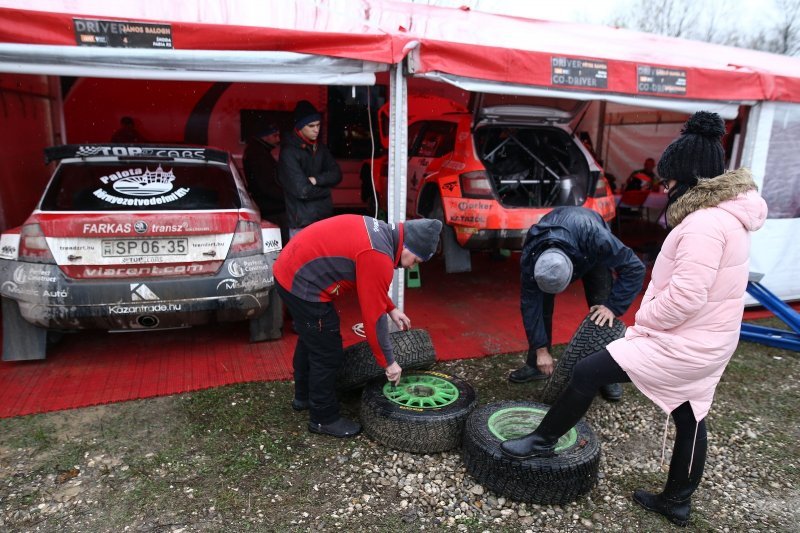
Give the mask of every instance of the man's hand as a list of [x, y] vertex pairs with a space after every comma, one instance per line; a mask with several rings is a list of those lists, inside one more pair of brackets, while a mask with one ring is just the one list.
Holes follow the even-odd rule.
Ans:
[[393, 362], [392, 364], [386, 367], [385, 372], [388, 381], [392, 382], [395, 386], [399, 384], [402, 372], [402, 368], [400, 366], [397, 362]]
[[553, 371], [554, 362], [552, 357], [549, 351], [545, 346], [536, 350], [536, 360], [537, 368], [544, 374], [548, 376], [552, 375]]
[[309, 180], [312, 185], [317, 185], [317, 181], [315, 177], [308, 177]]
[[615, 317], [614, 313], [608, 308], [601, 304], [590, 307], [590, 318], [595, 324], [599, 326], [603, 326], [607, 322], [609, 327], [613, 325], [613, 321]]
[[396, 308], [389, 312], [389, 315], [391, 319], [400, 331], [410, 329], [411, 323], [410, 318], [404, 313], [397, 308]]

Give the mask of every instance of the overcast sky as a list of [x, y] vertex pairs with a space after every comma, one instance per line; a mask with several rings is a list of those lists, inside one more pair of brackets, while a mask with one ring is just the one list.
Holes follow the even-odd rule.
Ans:
[[[465, 5], [477, 10], [533, 18], [600, 24], [607, 23], [618, 12], [634, 4], [636, 0], [451, 0], [411, 0], [417, 3], [424, 3], [443, 6], [458, 6]], [[752, 31], [769, 24], [771, 16], [775, 14], [773, 4], [768, 0], [698, 0], [710, 9], [718, 9], [727, 15], [722, 21], [729, 20], [728, 24]]]

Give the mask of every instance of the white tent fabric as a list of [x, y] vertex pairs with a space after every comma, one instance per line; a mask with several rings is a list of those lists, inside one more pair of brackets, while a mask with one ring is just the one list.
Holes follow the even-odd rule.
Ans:
[[375, 85], [375, 73], [389, 70], [387, 65], [372, 62], [278, 51], [229, 51], [133, 49], [14, 44], [0, 43], [0, 72], [110, 78], [194, 81], [214, 81], [315, 84], [320, 85]]

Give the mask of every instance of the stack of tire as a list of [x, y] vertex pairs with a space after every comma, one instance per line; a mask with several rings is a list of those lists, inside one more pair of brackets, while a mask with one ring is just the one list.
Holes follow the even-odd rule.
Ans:
[[[376, 364], [367, 343], [359, 343], [346, 351], [346, 363], [339, 377], [340, 388], [347, 389], [363, 386], [360, 417], [365, 432], [373, 439], [391, 448], [416, 453], [432, 453], [450, 450], [463, 444], [463, 456], [467, 470], [477, 482], [497, 493], [518, 501], [542, 504], [565, 504], [590, 491], [596, 483], [600, 458], [600, 445], [593, 431], [585, 421], [581, 421], [558, 441], [555, 458], [514, 459], [502, 453], [499, 445], [505, 440], [520, 437], [535, 430], [548, 408], [545, 404], [520, 401], [499, 402], [477, 407], [477, 396], [472, 386], [460, 377], [423, 369], [434, 365], [435, 355], [429, 335], [422, 330], [392, 333], [395, 357], [404, 370], [400, 383], [396, 387], [384, 380], [383, 369]], [[595, 326], [587, 317], [572, 338], [545, 389], [545, 399], [552, 403], [569, 381], [574, 366], [578, 361], [624, 335], [624, 325], [617, 320], [611, 328]]]

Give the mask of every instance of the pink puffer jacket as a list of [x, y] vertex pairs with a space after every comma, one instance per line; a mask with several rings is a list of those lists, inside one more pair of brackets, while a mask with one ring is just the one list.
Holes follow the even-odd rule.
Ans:
[[668, 413], [688, 400], [698, 421], [707, 416], [719, 380], [737, 345], [744, 305], [743, 300], [749, 273], [750, 232], [762, 228], [767, 214], [767, 207], [747, 169], [739, 169], [711, 179], [703, 179], [673, 204], [668, 211], [668, 218], [673, 229], [666, 238], [652, 272], [651, 280], [635, 318], [635, 325], [627, 329], [625, 337], [610, 344], [608, 350], [639, 390]]

